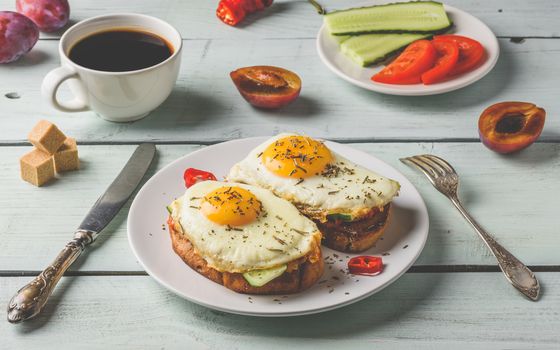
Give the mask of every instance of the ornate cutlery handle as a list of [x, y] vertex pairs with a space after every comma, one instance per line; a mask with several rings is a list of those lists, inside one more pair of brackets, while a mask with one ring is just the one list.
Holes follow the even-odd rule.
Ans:
[[540, 287], [539, 283], [532, 271], [501, 245], [474, 220], [462, 205], [456, 196], [449, 197], [455, 206], [463, 216], [473, 227], [489, 248], [497, 260], [500, 268], [510, 283], [523, 294], [532, 300], [536, 301], [539, 297]]
[[73, 240], [67, 243], [63, 250], [60, 252], [51, 265], [44, 270], [33, 280], [18, 291], [11, 299], [8, 306], [8, 321], [12, 323], [18, 323], [27, 319], [32, 318], [38, 314], [44, 306], [55, 287], [57, 283], [68, 268], [80, 255], [87, 246], [95, 240], [97, 233], [91, 231], [79, 230], [75, 234]]

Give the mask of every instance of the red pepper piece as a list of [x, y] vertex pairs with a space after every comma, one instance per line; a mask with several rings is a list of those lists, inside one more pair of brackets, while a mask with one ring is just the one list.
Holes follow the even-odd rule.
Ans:
[[273, 0], [221, 0], [216, 11], [217, 17], [225, 23], [229, 25], [234, 26], [241, 22], [245, 17], [245, 16], [254, 12], [262, 10], [270, 6], [273, 2]]
[[360, 256], [352, 258], [348, 261], [348, 269], [351, 274], [360, 275], [370, 275], [368, 276], [376, 275], [382, 272], [383, 268], [383, 263], [381, 257], [367, 256]]
[[215, 181], [217, 180], [215, 176], [210, 172], [205, 171], [193, 168], [189, 168], [185, 170], [184, 175], [185, 186], [188, 188], [197, 183], [201, 181], [213, 180]]
[[273, 2], [273, 0], [244, 0], [247, 2], [253, 2], [255, 5], [256, 10], [262, 10], [266, 8], [267, 7], [271, 6], [271, 5]]
[[242, 0], [221, 0], [216, 11], [217, 17], [225, 23], [232, 26], [236, 25], [244, 19], [246, 15], [246, 11]]
[[242, 0], [243, 6], [247, 13], [248, 14], [264, 9], [264, 5], [262, 4], [261, 0]]

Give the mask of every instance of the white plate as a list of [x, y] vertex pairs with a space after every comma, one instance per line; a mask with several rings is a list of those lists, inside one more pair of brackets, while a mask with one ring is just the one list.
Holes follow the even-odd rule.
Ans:
[[476, 69], [472, 71], [447, 81], [430, 85], [417, 84], [409, 85], [401, 85], [385, 84], [372, 81], [371, 77], [385, 66], [380, 65], [364, 68], [354, 63], [340, 52], [338, 45], [329, 35], [324, 24], [319, 31], [316, 44], [319, 55], [326, 66], [339, 76], [353, 84], [366, 89], [382, 93], [396, 95], [417, 96], [439, 94], [456, 90], [469, 85], [479, 80], [492, 70], [498, 59], [500, 50], [497, 38], [489, 28], [481, 21], [475, 17], [463, 11], [444, 4], [446, 11], [453, 22], [454, 26], [450, 33], [466, 36], [477, 40], [485, 47], [487, 55], [486, 61]]
[[130, 245], [139, 262], [151, 276], [165, 287], [188, 300], [214, 309], [237, 314], [264, 316], [291, 316], [322, 312], [353, 303], [381, 290], [402, 275], [414, 262], [421, 252], [427, 239], [429, 222], [426, 206], [418, 192], [404, 176], [385, 163], [367, 154], [343, 145], [330, 142], [326, 143], [332, 150], [355, 162], [401, 182], [400, 195], [394, 201], [394, 215], [383, 240], [378, 243], [377, 247], [363, 253], [365, 255], [383, 255], [385, 270], [376, 277], [352, 276], [345, 273], [348, 256], [356, 256], [351, 254], [339, 253], [323, 247], [323, 255], [328, 258], [322, 282], [301, 293], [284, 296], [250, 296], [236, 293], [207, 279], [190, 268], [173, 252], [168, 231], [163, 229], [168, 215], [165, 206], [184, 193], [183, 172], [188, 166], [212, 171], [217, 177], [225, 176], [232, 165], [243, 158], [255, 147], [267, 139], [262, 137], [232, 141], [210, 146], [182, 157], [162, 169], [149, 180], [138, 193], [131, 206], [127, 226]]

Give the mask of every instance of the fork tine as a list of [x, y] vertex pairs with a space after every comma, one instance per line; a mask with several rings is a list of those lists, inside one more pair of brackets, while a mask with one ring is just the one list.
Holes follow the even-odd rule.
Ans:
[[438, 169], [428, 162], [423, 159], [421, 155], [419, 155], [411, 157], [415, 162], [417, 164], [424, 167], [424, 168], [428, 170], [428, 171], [434, 179], [439, 177], [443, 174], [442, 173], [438, 171]]
[[432, 169], [425, 166], [424, 163], [420, 162], [414, 157], [407, 157], [409, 158], [404, 158], [400, 160], [404, 163], [409, 163], [413, 165], [418, 169], [423, 172], [430, 182], [435, 186], [435, 176], [436, 176], [433, 170]]
[[432, 159], [429, 154], [424, 154], [426, 155], [422, 155], [416, 156], [417, 158], [418, 159], [435, 169], [442, 177], [444, 175], [448, 172], [445, 167], [444, 167], [437, 162]]
[[424, 155], [429, 158], [433, 161], [438, 164], [442, 167], [449, 172], [456, 173], [455, 169], [446, 161], [443, 159], [437, 156], [433, 155]]

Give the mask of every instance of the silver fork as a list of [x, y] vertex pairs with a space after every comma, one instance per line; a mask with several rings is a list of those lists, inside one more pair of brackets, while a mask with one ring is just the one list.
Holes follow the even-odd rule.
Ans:
[[460, 202], [458, 196], [459, 177], [453, 167], [446, 161], [436, 156], [426, 154], [400, 159], [403, 163], [412, 165], [422, 171], [437, 190], [449, 198], [462, 215], [472, 226], [485, 243], [496, 258], [499, 266], [509, 282], [518, 290], [527, 297], [534, 301], [538, 300], [540, 289], [540, 285], [533, 272], [526, 266], [502, 246], [473, 219]]

